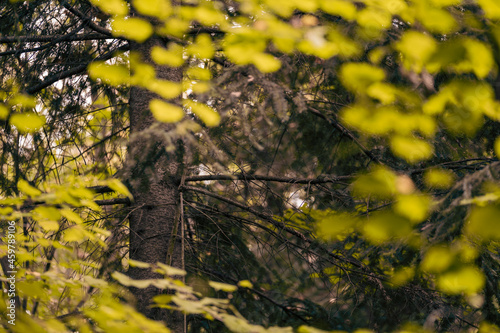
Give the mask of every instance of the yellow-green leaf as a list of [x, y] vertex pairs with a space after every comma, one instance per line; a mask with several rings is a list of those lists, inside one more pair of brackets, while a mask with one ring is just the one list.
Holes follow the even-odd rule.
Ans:
[[396, 191], [396, 181], [397, 177], [393, 172], [388, 169], [382, 167], [378, 167], [367, 175], [360, 176], [353, 184], [353, 190], [355, 195], [365, 197], [372, 196], [378, 198], [390, 198]]
[[188, 108], [202, 120], [206, 125], [210, 127], [217, 126], [220, 122], [220, 115], [213, 109], [207, 105], [202, 103], [196, 102], [188, 99], [183, 101], [184, 107]]
[[430, 210], [431, 200], [428, 196], [422, 195], [408, 194], [410, 195], [402, 195], [398, 196], [398, 200], [394, 206], [394, 210], [399, 214], [407, 218], [411, 221], [416, 223], [424, 221], [427, 217]]
[[210, 281], [208, 282], [211, 287], [216, 290], [221, 290], [227, 292], [233, 292], [237, 290], [238, 289], [237, 286], [229, 284], [218, 282], [212, 281]]
[[46, 121], [45, 116], [41, 116], [36, 114], [32, 112], [25, 113], [12, 114], [9, 120], [10, 124], [16, 127], [20, 133], [32, 133], [43, 127]]
[[128, 68], [122, 65], [110, 65], [101, 61], [90, 63], [88, 69], [89, 75], [93, 80], [99, 79], [108, 84], [115, 86], [128, 83], [130, 75]]
[[422, 259], [421, 268], [422, 270], [429, 273], [439, 273], [443, 272], [449, 268], [453, 262], [454, 258], [453, 254], [448, 247], [440, 246], [434, 246], [427, 251], [423, 260]]
[[482, 272], [478, 269], [474, 267], [467, 266], [457, 270], [448, 272], [439, 276], [437, 280], [437, 285], [439, 289], [446, 293], [454, 295], [455, 294], [465, 293], [466, 295], [470, 295], [475, 294], [481, 291], [484, 286], [485, 282], [485, 278]]
[[36, 188], [32, 186], [26, 181], [21, 179], [20, 181], [19, 179], [17, 186], [19, 190], [20, 191], [25, 194], [29, 196], [34, 197], [40, 195], [42, 192]]
[[129, 10], [126, 2], [122, 0], [90, 0], [91, 2], [104, 12], [111, 15], [119, 15], [123, 16], [128, 14]]
[[238, 286], [245, 288], [251, 288], [249, 289], [253, 288], [253, 284], [248, 280], [243, 280], [238, 282]]
[[1, 104], [0, 105], [0, 120], [6, 120], [10, 112], [8, 108], [5, 105]]
[[495, 240], [500, 240], [500, 207], [497, 205], [489, 205], [484, 207], [474, 207], [470, 215], [469, 220], [465, 227], [465, 233], [472, 236], [478, 237], [484, 241]]
[[158, 121], [166, 123], [174, 123], [180, 121], [184, 116], [184, 112], [182, 108], [178, 106], [156, 99], [150, 102], [149, 106], [151, 111], [153, 115]]
[[268, 73], [277, 71], [281, 66], [281, 62], [278, 59], [271, 55], [266, 53], [258, 53], [254, 55], [252, 59], [252, 63], [256, 66], [259, 71], [263, 73]]
[[132, 195], [128, 189], [122, 182], [117, 179], [110, 179], [106, 182], [109, 187], [117, 193], [127, 196], [129, 199], [133, 199]]
[[442, 189], [446, 189], [452, 186], [454, 181], [455, 177], [453, 172], [449, 170], [437, 169], [431, 169], [426, 171], [424, 175], [424, 181], [427, 186]]
[[167, 18], [171, 14], [172, 10], [170, 3], [170, 1], [164, 0], [133, 0], [133, 5], [138, 12], [144, 15], [155, 17], [162, 19]]
[[184, 63], [182, 46], [176, 44], [174, 43], [170, 43], [168, 49], [163, 48], [159, 46], [154, 46], [151, 52], [151, 57], [153, 61], [160, 65], [167, 65], [173, 67], [178, 67], [183, 65]]
[[433, 153], [433, 147], [427, 142], [423, 140], [411, 137], [401, 136], [394, 136], [391, 140], [391, 149], [396, 156], [403, 158], [410, 163], [415, 163], [427, 159], [431, 157]]
[[125, 19], [121, 18], [115, 18], [111, 25], [113, 30], [113, 34], [117, 36], [122, 36], [133, 40], [141, 43], [147, 40], [153, 33], [153, 29], [152, 25], [148, 21], [138, 18], [129, 18]]
[[380, 68], [367, 63], [347, 63], [342, 66], [340, 70], [340, 76], [341, 80], [345, 87], [355, 92], [361, 93], [365, 91], [368, 87], [376, 82], [381, 81], [385, 79], [385, 72]]

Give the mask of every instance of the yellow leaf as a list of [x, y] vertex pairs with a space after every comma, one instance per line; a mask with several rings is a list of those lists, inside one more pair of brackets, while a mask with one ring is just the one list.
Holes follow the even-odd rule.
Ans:
[[111, 15], [118, 15], [123, 16], [128, 14], [129, 10], [126, 2], [122, 0], [90, 0], [91, 2], [104, 12]]
[[132, 200], [133, 199], [132, 195], [129, 191], [127, 187], [120, 181], [117, 179], [108, 179], [106, 183], [109, 187], [117, 193], [122, 194], [126, 196], [130, 199]]
[[500, 137], [497, 137], [494, 144], [494, 149], [495, 153], [499, 159], [500, 157]]
[[365, 197], [371, 196], [384, 199], [392, 197], [396, 190], [396, 181], [397, 177], [393, 172], [387, 169], [382, 167], [378, 167], [367, 175], [360, 176], [353, 184], [353, 191], [356, 196], [360, 196]]
[[40, 116], [32, 112], [28, 112], [26, 113], [14, 114], [10, 117], [9, 121], [11, 125], [13, 125], [17, 128], [19, 132], [24, 134], [26, 133], [30, 133], [34, 132], [39, 129], [44, 125], [46, 121], [45, 116]]
[[229, 284], [218, 282], [212, 281], [210, 281], [208, 282], [211, 287], [216, 290], [221, 290], [227, 292], [233, 292], [237, 290], [238, 289], [237, 286], [236, 286]]
[[57, 221], [61, 218], [61, 214], [57, 208], [40, 206], [40, 207], [35, 208], [33, 211], [33, 217], [37, 220], [46, 220]]
[[453, 262], [454, 256], [449, 248], [441, 246], [434, 246], [427, 251], [421, 265], [422, 270], [429, 273], [439, 273], [443, 272], [449, 268]]
[[428, 196], [411, 194], [409, 195], [402, 195], [398, 196], [398, 200], [394, 206], [394, 210], [399, 214], [407, 218], [412, 222], [416, 223], [424, 221], [427, 217], [430, 210], [431, 200]]
[[83, 219], [77, 213], [70, 209], [66, 208], [60, 210], [61, 215], [63, 216], [69, 221], [79, 224], [83, 223]]
[[455, 294], [465, 293], [466, 295], [470, 295], [475, 294], [481, 291], [484, 286], [485, 282], [485, 278], [482, 272], [478, 269], [474, 267], [467, 266], [457, 270], [448, 272], [439, 276], [437, 280], [437, 285], [439, 289], [446, 293], [454, 295]]
[[115, 18], [111, 24], [113, 30], [113, 34], [117, 36], [122, 36], [136, 41], [141, 43], [147, 40], [153, 33], [153, 28], [151, 24], [145, 20], [138, 18], [129, 18], [125, 19], [121, 18]]
[[220, 122], [221, 119], [219, 114], [213, 109], [207, 105], [202, 103], [196, 102], [188, 99], [183, 101], [184, 107], [188, 108], [202, 120], [206, 125], [210, 127], [217, 126]]
[[128, 83], [130, 75], [128, 70], [125, 66], [119, 65], [109, 65], [101, 61], [90, 63], [88, 69], [89, 75], [93, 80], [99, 79], [108, 84], [115, 86]]
[[432, 169], [425, 172], [424, 177], [424, 181], [427, 186], [436, 188], [441, 189], [446, 189], [452, 186], [455, 178], [453, 172], [448, 170], [438, 169]]
[[281, 66], [281, 62], [276, 58], [273, 56], [269, 54], [263, 53], [256, 53], [252, 58], [252, 62], [257, 68], [260, 72], [264, 73], [268, 73], [277, 71]]
[[431, 36], [415, 31], [407, 31], [396, 45], [396, 49], [401, 52], [404, 58], [403, 63], [408, 70], [412, 70], [419, 74], [426, 63], [437, 48], [437, 43]]
[[391, 240], [392, 239], [399, 239], [407, 237], [411, 234], [412, 228], [409, 221], [397, 215], [387, 212], [374, 214], [367, 219], [362, 229], [363, 236], [369, 241], [374, 244], [380, 244]]
[[340, 16], [348, 20], [353, 20], [356, 15], [356, 6], [352, 2], [340, 0], [324, 0], [320, 2], [322, 10], [327, 13], [333, 15]]
[[245, 288], [249, 288], [249, 289], [253, 288], [253, 284], [248, 280], [243, 280], [238, 282], [238, 286]]
[[6, 120], [10, 112], [8, 108], [5, 105], [1, 104], [0, 105], [0, 120]]
[[470, 214], [469, 220], [465, 227], [465, 233], [472, 236], [480, 237], [483, 241], [496, 240], [500, 240], [500, 207], [497, 205], [489, 205], [484, 207], [474, 207]]
[[84, 241], [87, 237], [86, 233], [81, 226], [72, 226], [64, 231], [63, 238], [65, 242], [75, 242]]
[[332, 213], [325, 216], [320, 217], [317, 221], [317, 234], [322, 238], [326, 240], [331, 240], [335, 241], [343, 236], [348, 233], [352, 233], [355, 226], [358, 221], [357, 218], [346, 213]]
[[38, 222], [41, 227], [46, 231], [57, 231], [59, 228], [59, 223], [55, 221], [43, 220], [45, 221], [40, 221]]
[[178, 97], [182, 92], [182, 84], [174, 82], [165, 80], [154, 80], [147, 84], [147, 88], [162, 97], [166, 99], [172, 99]]
[[500, 3], [496, 0], [477, 0], [477, 1], [484, 11], [485, 15], [487, 18], [495, 20], [496, 19], [500, 19]]
[[395, 272], [393, 274], [390, 279], [390, 281], [395, 287], [399, 287], [406, 284], [407, 283], [414, 277], [415, 271], [414, 267], [404, 267], [400, 269], [399, 269]]
[[391, 140], [391, 149], [396, 156], [403, 158], [410, 163], [415, 163], [420, 161], [425, 160], [431, 157], [433, 153], [433, 148], [430, 144], [423, 140], [411, 137], [399, 136], [394, 136]]
[[368, 87], [376, 82], [381, 81], [385, 79], [385, 74], [382, 69], [367, 63], [347, 63], [342, 66], [340, 70], [340, 76], [341, 80], [345, 87], [352, 91], [361, 93], [365, 91]]
[[138, 12], [144, 15], [156, 17], [163, 19], [167, 18], [171, 14], [172, 10], [170, 3], [170, 1], [164, 0], [133, 0], [133, 5]]
[[151, 57], [153, 61], [160, 65], [165, 65], [173, 67], [178, 67], [184, 64], [183, 54], [183, 50], [181, 46], [174, 43], [170, 43], [168, 49], [163, 48], [159, 46], [154, 46], [151, 52]]
[[131, 267], [146, 268], [150, 268], [151, 266], [151, 264], [131, 259], [128, 260], [129, 264]]
[[215, 51], [211, 37], [207, 34], [199, 34], [196, 38], [194, 43], [188, 46], [186, 50], [188, 54], [198, 57], [200, 59], [211, 59], [214, 55]]
[[165, 102], [157, 99], [150, 101], [149, 106], [152, 113], [156, 120], [166, 123], [174, 123], [180, 121], [184, 116], [184, 112], [181, 107], [171, 104]]
[[20, 191], [25, 194], [31, 197], [34, 197], [40, 195], [42, 192], [36, 188], [32, 186], [26, 181], [21, 179], [20, 181], [19, 179], [17, 186], [19, 190]]

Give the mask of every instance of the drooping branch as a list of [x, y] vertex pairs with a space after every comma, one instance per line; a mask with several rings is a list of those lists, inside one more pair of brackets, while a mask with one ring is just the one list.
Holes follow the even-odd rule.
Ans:
[[71, 13], [82, 20], [88, 27], [97, 32], [105, 35], [111, 37], [113, 37], [111, 31], [99, 26], [93, 22], [91, 18], [87, 17], [86, 15], [70, 5], [67, 1], [63, 0], [59, 2], [61, 3], [61, 5], [65, 8]]
[[383, 163], [364, 146], [351, 132], [337, 121], [326, 116], [318, 110], [314, 108], [309, 106], [308, 109], [312, 114], [328, 122], [332, 126], [339, 130], [353, 141], [371, 161], [383, 165]]
[[237, 174], [235, 175], [208, 175], [190, 176], [185, 178], [185, 182], [190, 182], [206, 181], [215, 180], [235, 180], [252, 181], [250, 180], [277, 182], [293, 184], [306, 184], [311, 185], [329, 183], [336, 183], [344, 181], [353, 179], [353, 176], [330, 176], [328, 175], [316, 178], [304, 178], [282, 177], [261, 175], [243, 174]]
[[123, 40], [123, 38], [119, 37], [105, 35], [98, 33], [79, 33], [81, 34], [69, 35], [47, 35], [25, 36], [4, 36], [0, 37], [0, 44], [6, 44], [36, 42], [44, 43], [45, 42], [52, 42], [56, 40], [59, 42], [66, 42], [81, 41], [94, 40], [115, 39], [119, 39]]
[[[60, 80], [68, 78], [74, 75], [79, 74], [85, 72], [90, 62], [85, 64], [73, 67], [73, 68], [51, 75], [42, 82], [34, 86], [27, 89], [26, 92], [29, 94], [34, 94]], [[110, 51], [96, 58], [92, 61], [108, 60], [114, 57], [117, 51], [125, 51], [129, 49], [129, 45], [124, 45], [112, 51]]]

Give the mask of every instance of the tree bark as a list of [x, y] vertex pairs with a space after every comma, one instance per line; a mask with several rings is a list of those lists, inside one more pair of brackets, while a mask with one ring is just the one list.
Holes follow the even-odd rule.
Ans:
[[[149, 102], [158, 96], [142, 88], [134, 86], [130, 92], [129, 110], [130, 122], [130, 140], [127, 160], [128, 180], [134, 200], [130, 217], [130, 259], [151, 263], [162, 262], [178, 268], [183, 268], [181, 257], [182, 251], [179, 222], [177, 217], [179, 206], [179, 181], [180, 164], [175, 153], [166, 153], [165, 144], [156, 138], [155, 131], [166, 131], [171, 130], [173, 126], [162, 124], [158, 125], [149, 110]], [[131, 288], [132, 292], [136, 298], [138, 310], [149, 318], [164, 321], [172, 332], [184, 332], [184, 319], [181, 313], [150, 307], [154, 296], [169, 292], [153, 287], [143, 289]], [[162, 44], [160, 39], [154, 37], [142, 44], [131, 42], [130, 49], [142, 56], [142, 60], [155, 68], [157, 78], [178, 82], [182, 81], [182, 69], [155, 65], [150, 58], [150, 51], [153, 46]], [[140, 280], [162, 278], [162, 276], [149, 270], [132, 267], [127, 271], [131, 278]]]

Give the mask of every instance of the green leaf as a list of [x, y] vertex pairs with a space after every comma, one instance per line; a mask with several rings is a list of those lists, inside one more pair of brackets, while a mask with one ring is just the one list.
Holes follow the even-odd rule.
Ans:
[[46, 121], [45, 116], [40, 116], [32, 112], [25, 112], [27, 113], [12, 114], [9, 120], [10, 124], [16, 127], [20, 133], [24, 134], [28, 133], [32, 133], [43, 127]]
[[156, 120], [166, 123], [174, 123], [180, 121], [184, 116], [184, 112], [182, 108], [178, 106], [156, 99], [155, 99], [150, 102], [149, 106], [152, 113]]
[[141, 43], [147, 40], [153, 33], [153, 26], [148, 21], [138, 18], [129, 18], [125, 19], [119, 18], [115, 18], [111, 24], [113, 30], [113, 34], [117, 36], [122, 36], [135, 41]]
[[36, 188], [32, 186], [26, 181], [22, 179], [20, 181], [19, 179], [17, 186], [20, 192], [21, 192], [31, 197], [35, 197], [40, 195], [42, 192]]
[[229, 284], [218, 282], [212, 281], [210, 281], [208, 282], [211, 287], [216, 290], [221, 290], [227, 292], [233, 292], [237, 290], [238, 289], [237, 286], [236, 286]]

